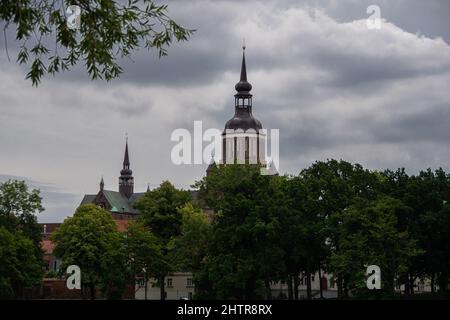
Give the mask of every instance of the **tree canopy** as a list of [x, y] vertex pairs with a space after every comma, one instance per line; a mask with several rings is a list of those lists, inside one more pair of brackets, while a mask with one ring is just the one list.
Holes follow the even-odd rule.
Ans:
[[[37, 85], [45, 74], [50, 74], [54, 75], [59, 72], [69, 70], [79, 62], [83, 62], [89, 75], [93, 79], [101, 79], [110, 80], [119, 76], [124, 71], [119, 63], [120, 59], [131, 57], [132, 53], [142, 47], [150, 50], [154, 49], [162, 56], [167, 55], [168, 47], [175, 41], [186, 41], [195, 30], [183, 27], [168, 16], [168, 6], [164, 4], [158, 4], [152, 0], [128, 0], [124, 1], [104, 0], [85, 1], [53, 0], [34, 1], [30, 0], [2, 0], [0, 4], [0, 22], [3, 22], [3, 31], [15, 27], [16, 39], [19, 44], [17, 61], [29, 67], [26, 78], [31, 80], [33, 85]], [[70, 28], [67, 24], [67, 10], [70, 5], [77, 5], [80, 9], [80, 23], [79, 30]], [[5, 44], [8, 51], [10, 44]]]
[[66, 218], [64, 222], [53, 234], [51, 239], [55, 242], [54, 255], [62, 259], [60, 271], [64, 272], [69, 265], [76, 265], [80, 267], [82, 279], [82, 297], [86, 298], [89, 290], [91, 299], [95, 299], [97, 287], [108, 297], [114, 297], [121, 296], [121, 292], [129, 279], [129, 271], [126, 267], [126, 256], [124, 240], [109, 212], [92, 204], [87, 204], [79, 207], [72, 217]]
[[39, 190], [29, 190], [27, 184], [23, 181], [9, 180], [0, 184], [0, 259], [1, 263], [0, 268], [0, 295], [4, 298], [23, 298], [25, 294], [25, 289], [31, 289], [32, 286], [39, 284], [42, 279], [43, 273], [43, 253], [41, 249], [41, 229], [37, 221], [36, 215], [44, 210], [42, 206]]

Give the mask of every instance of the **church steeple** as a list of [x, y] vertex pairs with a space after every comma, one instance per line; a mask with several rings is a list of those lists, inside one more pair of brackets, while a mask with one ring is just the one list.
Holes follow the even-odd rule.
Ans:
[[130, 165], [129, 157], [128, 146], [128, 138], [126, 138], [126, 145], [124, 159], [123, 164], [123, 168], [125, 169], [129, 169]]
[[121, 174], [119, 178], [119, 192], [124, 196], [129, 199], [134, 192], [134, 179], [132, 175], [132, 170], [130, 169], [130, 165], [128, 147], [128, 136], [126, 139], [126, 144], [123, 164], [123, 168], [120, 173]]
[[104, 189], [104, 182], [103, 175], [100, 182], [100, 191], [103, 191]]
[[248, 82], [247, 75], [245, 50], [246, 48], [244, 44], [243, 48], [242, 59], [239, 82], [235, 86], [237, 93], [234, 95], [235, 99], [235, 112], [233, 117], [225, 123], [225, 128], [222, 134], [222, 164], [229, 164], [238, 163], [261, 164], [265, 165], [265, 156], [264, 152], [265, 134], [261, 122], [254, 117], [252, 113], [252, 93], [251, 95], [252, 85]]
[[237, 93], [235, 96], [235, 108], [241, 107], [239, 108], [248, 109], [251, 113], [252, 101], [252, 94], [250, 94], [251, 88], [252, 90], [252, 85], [248, 82], [247, 77], [246, 63], [245, 56], [245, 51], [246, 47], [243, 45], [243, 51], [242, 62], [241, 67], [240, 80], [235, 86]]

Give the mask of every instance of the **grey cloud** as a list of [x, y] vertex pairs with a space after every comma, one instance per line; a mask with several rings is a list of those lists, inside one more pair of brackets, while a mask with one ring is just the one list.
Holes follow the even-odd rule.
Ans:
[[[357, 162], [371, 168], [381, 168], [405, 166], [412, 171], [428, 167], [447, 166], [450, 150], [447, 140], [450, 97], [448, 86], [450, 79], [450, 47], [442, 41], [429, 39], [439, 36], [448, 39], [450, 31], [441, 27], [449, 22], [442, 14], [449, 6], [441, 1], [386, 1], [378, 1], [389, 24], [377, 34], [368, 33], [357, 20], [364, 19], [367, 1], [306, 1], [169, 1], [170, 12], [183, 24], [198, 30], [189, 42], [174, 45], [169, 52], [169, 56], [161, 59], [142, 50], [133, 57], [135, 62], [123, 61], [125, 72], [120, 79], [107, 83], [90, 81], [81, 67], [53, 79], [49, 76], [36, 90], [25, 80], [25, 69], [0, 57], [0, 167], [6, 173], [30, 177], [37, 181], [50, 181], [53, 187], [45, 192], [44, 201], [48, 209], [41, 219], [48, 222], [73, 213], [83, 194], [97, 192], [99, 179], [103, 174], [107, 189], [117, 190], [117, 181], [123, 157], [124, 133], [128, 131], [130, 138], [131, 167], [134, 173], [137, 191], [144, 191], [148, 182], [153, 187], [166, 179], [185, 189], [205, 174], [206, 165], [175, 166], [170, 160], [170, 152], [175, 143], [170, 141], [170, 133], [177, 128], [193, 129], [193, 120], [203, 120], [203, 128], [215, 127], [221, 130], [234, 111], [234, 86], [239, 76], [242, 37], [246, 37], [248, 74], [254, 96], [254, 114], [267, 129], [280, 128], [281, 172], [296, 173], [313, 161], [334, 158]], [[317, 13], [315, 23], [303, 8], [307, 5], [316, 6], [323, 12]], [[416, 28], [429, 37], [419, 38], [414, 35]]]

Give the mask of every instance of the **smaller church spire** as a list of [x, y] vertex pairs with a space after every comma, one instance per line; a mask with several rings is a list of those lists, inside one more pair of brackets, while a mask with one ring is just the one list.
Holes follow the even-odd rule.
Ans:
[[208, 177], [216, 168], [217, 170], [217, 166], [214, 158], [214, 154], [212, 152], [211, 156], [211, 158], [212, 156], [211, 161], [207, 168], [206, 173]]
[[129, 199], [133, 193], [134, 191], [134, 179], [132, 175], [132, 170], [130, 169], [130, 165], [128, 147], [128, 133], [126, 136], [126, 144], [123, 164], [123, 168], [120, 172], [119, 183], [119, 192], [124, 196]]
[[149, 183], [148, 183], [146, 192], [150, 192], [150, 188]]
[[102, 175], [100, 183], [100, 191], [103, 191], [104, 189], [104, 180]]
[[130, 165], [128, 149], [128, 134], [126, 134], [126, 145], [124, 158], [123, 165], [123, 169], [129, 169]]

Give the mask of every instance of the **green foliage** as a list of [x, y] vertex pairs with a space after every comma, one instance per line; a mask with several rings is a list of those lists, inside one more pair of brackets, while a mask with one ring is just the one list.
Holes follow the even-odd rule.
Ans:
[[38, 284], [42, 280], [43, 272], [43, 253], [40, 247], [41, 239], [41, 229], [39, 225], [35, 214], [44, 210], [41, 204], [41, 198], [38, 190], [29, 191], [25, 181], [9, 180], [0, 185], [0, 227], [2, 231], [2, 242], [0, 239], [0, 254], [2, 263], [0, 275], [0, 284], [3, 297], [12, 296], [16, 298], [23, 298], [23, 290], [27, 287]]
[[390, 197], [383, 196], [376, 200], [370, 201], [359, 197], [352, 206], [341, 212], [341, 223], [338, 228], [338, 249], [331, 254], [330, 261], [330, 268], [336, 275], [345, 279], [345, 284], [352, 296], [370, 293], [365, 282], [366, 277], [365, 270], [368, 265], [378, 265], [382, 271], [382, 287], [385, 293], [393, 296], [394, 290], [394, 282], [396, 275], [402, 274], [406, 272], [411, 258], [421, 253], [416, 247], [416, 243], [409, 235], [407, 231], [398, 231], [397, 226], [397, 216], [402, 212], [410, 210], [401, 201]]
[[52, 236], [52, 240], [55, 244], [54, 255], [62, 259], [61, 270], [64, 271], [70, 265], [79, 265], [82, 275], [83, 294], [85, 293], [85, 289], [89, 287], [91, 291], [91, 298], [95, 298], [95, 288], [98, 287], [108, 296], [123, 290], [125, 285], [128, 280], [128, 271], [126, 268], [126, 254], [123, 237], [118, 231], [110, 213], [94, 205], [88, 204], [79, 207], [73, 216], [65, 219], [64, 223], [56, 230]]
[[42, 261], [35, 255], [36, 249], [34, 243], [20, 231], [13, 233], [9, 232], [5, 227], [0, 226], [0, 299], [20, 298], [23, 289], [31, 287], [40, 283], [42, 279]]
[[[16, 26], [16, 39], [21, 43], [17, 58], [18, 63], [30, 65], [30, 70], [25, 78], [32, 80], [33, 85], [37, 85], [44, 74], [49, 73], [54, 75], [61, 71], [67, 71], [82, 59], [91, 78], [110, 80], [118, 77], [123, 71], [117, 60], [124, 57], [130, 57], [132, 53], [141, 47], [158, 50], [159, 56], [167, 55], [167, 48], [175, 41], [186, 41], [194, 31], [181, 26], [167, 15], [167, 5], [159, 4], [151, 0], [132, 0], [124, 1], [102, 0], [87, 1], [51, 0], [36, 1], [26, 0], [5, 0], [0, 2], [0, 21], [4, 22], [6, 28]], [[68, 6], [74, 4], [81, 7], [81, 25], [79, 31], [69, 29], [66, 22], [66, 11]]]
[[202, 257], [200, 268], [194, 274], [197, 298], [245, 299], [269, 297], [270, 282], [287, 281], [291, 299], [297, 297], [296, 287], [300, 278], [306, 279], [308, 296], [311, 297], [310, 276], [320, 269], [332, 275], [337, 282], [340, 298], [374, 297], [366, 288], [366, 267], [372, 263], [381, 267], [383, 292], [376, 297], [394, 297], [394, 286], [402, 284], [413, 286], [414, 279], [425, 277], [438, 284], [441, 291], [447, 290], [450, 258], [450, 207], [446, 202], [450, 195], [450, 178], [442, 169], [422, 171], [418, 176], [408, 176], [403, 169], [382, 172], [365, 170], [362, 166], [343, 161], [330, 160], [316, 162], [297, 176], [271, 177], [260, 175], [257, 166], [236, 165], [219, 167], [207, 177], [195, 184], [199, 191], [199, 197], [204, 203], [215, 211], [206, 256]]
[[141, 213], [139, 220], [140, 225], [150, 230], [156, 241], [160, 249], [161, 255], [158, 256], [158, 263], [160, 267], [156, 275], [157, 281], [156, 285], [161, 288], [161, 299], [165, 299], [164, 286], [164, 281], [165, 277], [169, 272], [176, 271], [177, 261], [172, 253], [174, 239], [181, 235], [182, 221], [182, 208], [191, 201], [191, 197], [188, 191], [176, 189], [169, 181], [163, 181], [159, 187], [146, 193], [142, 198], [137, 201], [135, 208], [139, 209]]
[[169, 245], [170, 251], [177, 269], [180, 271], [189, 271], [194, 272], [199, 270], [203, 260], [206, 255], [209, 242], [211, 235], [211, 225], [206, 215], [200, 209], [196, 209], [190, 202], [187, 205], [179, 209], [182, 218], [181, 231], [179, 236], [172, 239]]
[[140, 220], [151, 229], [154, 234], [166, 245], [171, 239], [171, 238], [179, 235], [181, 231], [181, 227], [182, 219], [181, 214], [178, 209], [181, 208], [191, 200], [189, 192], [176, 189], [169, 181], [163, 181], [159, 187], [146, 193], [134, 206], [141, 211]]
[[279, 246], [281, 230], [277, 215], [277, 207], [281, 204], [282, 198], [278, 197], [278, 190], [277, 177], [272, 177], [260, 175], [259, 167], [246, 165], [234, 165], [232, 166], [221, 166], [212, 174], [199, 183], [200, 195], [206, 202], [217, 213], [213, 220], [211, 237], [207, 256], [204, 260], [202, 269], [195, 277], [197, 284], [197, 297], [218, 298], [227, 299], [231, 298], [244, 299], [260, 298], [270, 295], [269, 280], [279, 273], [280, 263], [283, 253]]
[[129, 263], [133, 272], [134, 276], [142, 278], [146, 281], [153, 277], [155, 278], [159, 278], [161, 274], [166, 274], [171, 268], [167, 260], [164, 256], [161, 244], [149, 228], [143, 225], [142, 222], [132, 222], [127, 229], [127, 242], [126, 240]]

